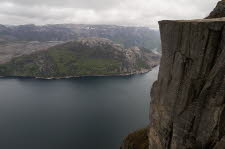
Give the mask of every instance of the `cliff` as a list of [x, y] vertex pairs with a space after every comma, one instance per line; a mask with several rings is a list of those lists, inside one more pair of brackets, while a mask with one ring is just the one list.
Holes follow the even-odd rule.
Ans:
[[[162, 55], [158, 77], [158, 80], [154, 83], [151, 91], [150, 122], [148, 134], [149, 140], [149, 149], [225, 149], [225, 18], [213, 18], [215, 13], [222, 9], [220, 4], [225, 2], [221, 1], [210, 15], [211, 19], [189, 20], [179, 20], [173, 21], [165, 20], [159, 22], [162, 45]], [[141, 149], [139, 148], [133, 148], [125, 145], [129, 147], [123, 149]], [[218, 12], [216, 16], [222, 16], [224, 15]]]
[[162, 46], [162, 57], [158, 79], [154, 84], [151, 92], [150, 123], [149, 140], [151, 149], [156, 149], [222, 149], [225, 144], [225, 108], [225, 51], [225, 18], [220, 19], [213, 19], [182, 21], [163, 21], [159, 22], [161, 34]]

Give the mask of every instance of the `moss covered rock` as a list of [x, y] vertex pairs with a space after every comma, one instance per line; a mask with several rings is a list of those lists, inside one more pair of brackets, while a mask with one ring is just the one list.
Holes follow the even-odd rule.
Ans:
[[134, 132], [130, 134], [124, 139], [123, 144], [122, 144], [120, 149], [148, 149], [149, 145], [148, 134], [148, 130], [149, 130], [146, 126], [146, 128], [141, 129]]

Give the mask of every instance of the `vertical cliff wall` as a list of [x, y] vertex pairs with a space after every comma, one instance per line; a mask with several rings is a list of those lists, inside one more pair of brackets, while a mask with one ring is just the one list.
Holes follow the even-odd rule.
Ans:
[[152, 100], [150, 110], [150, 128], [149, 135], [150, 149], [225, 149], [225, 27], [225, 18], [221, 19], [210, 19], [183, 21], [163, 21], [159, 22], [162, 42], [162, 57], [158, 79], [154, 84], [151, 93]]
[[[149, 149], [225, 149], [225, 18], [220, 18], [225, 16], [225, 0], [221, 0], [216, 7], [206, 19], [197, 20], [179, 21], [171, 21], [167, 20], [159, 22], [162, 46], [162, 55], [158, 79], [153, 85], [151, 92], [150, 119], [150, 123], [149, 128], [145, 130], [148, 131]], [[131, 139], [125, 139], [122, 149], [147, 149], [146, 147], [141, 148], [137, 148]], [[136, 136], [135, 133], [130, 135], [134, 141]], [[138, 136], [143, 136], [144, 132], [140, 131]], [[139, 142], [135, 144], [142, 144], [139, 137]]]
[[158, 79], [154, 84], [151, 93], [152, 100], [150, 110], [149, 149], [225, 149], [225, 18], [220, 18], [225, 16], [225, 0], [218, 2], [216, 7], [206, 19], [199, 20], [179, 21], [161, 21], [159, 22], [162, 44], [162, 57]]

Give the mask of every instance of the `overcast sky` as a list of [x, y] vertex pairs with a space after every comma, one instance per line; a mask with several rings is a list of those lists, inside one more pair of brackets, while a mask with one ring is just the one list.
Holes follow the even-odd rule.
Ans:
[[158, 24], [157, 23], [158, 20], [167, 19], [191, 19], [202, 18], [208, 15], [210, 11], [214, 8], [218, 0], [0, 0], [0, 24], [36, 24], [40, 25], [45, 24], [68, 23], [91, 24], [108, 24], [138, 26], [148, 26], [152, 28], [157, 28]]

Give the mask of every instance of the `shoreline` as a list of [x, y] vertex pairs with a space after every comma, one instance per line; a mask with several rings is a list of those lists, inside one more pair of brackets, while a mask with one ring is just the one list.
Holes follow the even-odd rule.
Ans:
[[57, 77], [44, 77], [28, 76], [0, 76], [0, 80], [2, 78], [10, 78], [14, 79], [12, 78], [21, 79], [33, 79], [48, 80], [52, 80], [67, 79], [79, 78], [88, 77], [120, 77], [131, 76], [140, 74], [144, 74], [149, 72], [153, 70], [152, 69], [158, 66], [157, 64], [155, 67], [154, 65], [151, 69], [147, 69], [143, 70], [130, 73], [115, 74], [103, 75], [87, 75], [73, 76]]

